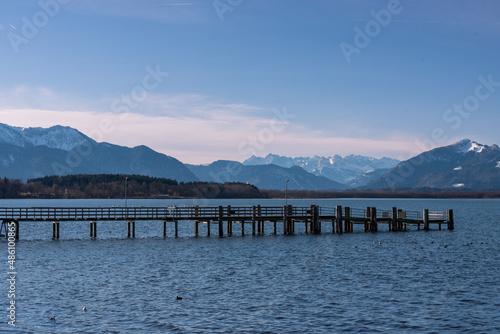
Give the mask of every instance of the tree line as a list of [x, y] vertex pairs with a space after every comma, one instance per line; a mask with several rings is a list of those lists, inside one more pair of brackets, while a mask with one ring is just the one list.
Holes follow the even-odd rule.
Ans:
[[400, 190], [354, 190], [334, 191], [288, 190], [285, 194], [284, 190], [269, 190], [259, 189], [251, 184], [235, 182], [222, 183], [206, 182], [178, 182], [172, 179], [151, 177], [139, 175], [105, 174], [90, 175], [83, 174], [79, 175], [52, 176], [30, 179], [26, 182], [6, 178], [0, 179], [0, 199], [37, 198], [68, 198], [77, 199], [100, 198], [151, 198], [165, 197], [176, 198], [283, 198], [287, 197], [291, 199], [310, 198], [452, 198], [500, 198], [500, 191], [447, 191], [423, 189], [417, 190], [412, 189]]
[[6, 178], [0, 179], [0, 198], [69, 198], [74, 199], [97, 198], [149, 198], [161, 197], [182, 198], [262, 198], [267, 197], [259, 189], [252, 185], [244, 183], [183, 182], [178, 182], [172, 179], [151, 177], [140, 175], [125, 175], [103, 174], [92, 175], [82, 174], [83, 175], [52, 176], [30, 179], [26, 182]]

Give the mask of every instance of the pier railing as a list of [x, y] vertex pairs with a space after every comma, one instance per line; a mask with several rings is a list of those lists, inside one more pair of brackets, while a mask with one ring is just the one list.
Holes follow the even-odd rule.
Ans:
[[135, 237], [135, 221], [141, 220], [146, 221], [161, 220], [164, 225], [164, 235], [166, 235], [166, 222], [175, 222], [175, 233], [177, 237], [177, 225], [179, 221], [195, 221], [195, 235], [198, 235], [198, 224], [202, 223], [208, 224], [206, 235], [210, 235], [209, 224], [219, 224], [219, 236], [223, 235], [222, 222], [228, 223], [227, 234], [232, 235], [232, 223], [239, 223], [244, 234], [244, 224], [252, 224], [252, 234], [258, 233], [264, 230], [264, 223], [273, 222], [275, 234], [277, 221], [283, 223], [284, 234], [294, 234], [296, 223], [305, 223], [305, 232], [320, 233], [322, 222], [332, 222], [332, 233], [352, 232], [354, 224], [363, 224], [365, 231], [377, 232], [379, 224], [386, 224], [390, 231], [397, 231], [406, 230], [407, 225], [417, 225], [419, 230], [423, 224], [424, 230], [428, 230], [431, 223], [438, 223], [441, 230], [441, 224], [448, 224], [448, 229], [453, 229], [453, 211], [431, 211], [425, 208], [422, 213], [417, 211], [405, 211], [394, 208], [387, 210], [378, 210], [372, 206], [365, 209], [338, 206], [334, 207], [321, 207], [314, 205], [304, 207], [288, 205], [284, 206], [227, 206], [214, 207], [194, 206], [136, 207], [49, 207], [15, 208], [0, 208], [0, 219], [2, 223], [0, 234], [7, 224], [14, 223], [18, 235], [19, 221], [53, 221], [53, 236], [56, 240], [59, 235], [59, 221], [90, 221], [91, 227], [91, 236], [96, 237], [96, 222], [101, 221], [123, 220], [128, 222], [128, 237]]

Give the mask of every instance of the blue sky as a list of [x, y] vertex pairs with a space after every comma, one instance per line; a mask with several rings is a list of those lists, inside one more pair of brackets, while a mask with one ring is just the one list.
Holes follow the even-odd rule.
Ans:
[[128, 146], [145, 145], [189, 163], [206, 163], [219, 159], [244, 160], [253, 154], [261, 156], [271, 153], [292, 156], [335, 155], [357, 154], [405, 159], [430, 148], [469, 138], [484, 144], [500, 144], [500, 2], [493, 0], [434, 1], [220, 0], [75, 1], [59, 0], [23, 1], [3, 2], [0, 22], [0, 122], [21, 127], [63, 125], [74, 127], [98, 140]]

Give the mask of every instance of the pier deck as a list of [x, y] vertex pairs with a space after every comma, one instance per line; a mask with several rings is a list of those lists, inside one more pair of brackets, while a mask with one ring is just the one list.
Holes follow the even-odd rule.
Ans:
[[88, 221], [90, 225], [90, 238], [97, 238], [97, 222], [114, 221], [127, 221], [127, 237], [135, 238], [135, 221], [163, 221], [163, 236], [166, 236], [167, 222], [174, 222], [176, 238], [178, 234], [178, 222], [194, 222], [194, 235], [198, 236], [198, 224], [207, 224], [207, 235], [210, 235], [210, 224], [218, 224], [218, 236], [224, 237], [224, 230], [223, 223], [227, 224], [226, 235], [232, 235], [233, 224], [240, 224], [241, 234], [245, 235], [245, 224], [252, 224], [252, 235], [263, 233], [265, 223], [273, 222], [273, 232], [277, 234], [277, 222], [281, 224], [285, 235], [294, 234], [296, 223], [303, 223], [305, 233], [321, 233], [322, 222], [331, 222], [332, 233], [344, 233], [353, 232], [355, 224], [363, 224], [365, 232], [377, 232], [380, 225], [386, 224], [389, 231], [405, 231], [408, 225], [417, 225], [419, 230], [422, 225], [424, 230], [429, 230], [431, 224], [437, 224], [441, 231], [441, 225], [445, 224], [449, 230], [454, 229], [453, 211], [431, 211], [424, 209], [422, 213], [415, 211], [403, 211], [394, 207], [389, 210], [378, 210], [372, 206], [362, 209], [338, 206], [334, 207], [321, 207], [314, 205], [307, 207], [300, 207], [289, 205], [283, 207], [259, 205], [242, 207], [223, 206], [213, 207], [191, 206], [178, 207], [174, 206], [166, 207], [64, 207], [0, 208], [0, 219], [2, 223], [0, 230], [8, 238], [7, 226], [13, 226], [15, 233], [15, 238], [19, 240], [19, 226], [21, 222], [42, 222], [49, 221], [53, 223], [52, 235], [53, 239], [59, 239], [59, 221]]

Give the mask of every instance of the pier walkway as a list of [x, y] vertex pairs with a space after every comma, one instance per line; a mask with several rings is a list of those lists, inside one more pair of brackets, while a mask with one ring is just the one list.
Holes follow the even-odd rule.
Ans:
[[163, 236], [167, 237], [167, 223], [174, 223], [174, 236], [178, 237], [178, 222], [194, 222], [194, 235], [198, 236], [200, 224], [206, 224], [206, 235], [210, 236], [212, 223], [218, 226], [217, 232], [220, 237], [224, 237], [224, 224], [226, 224], [226, 236], [233, 235], [233, 225], [239, 224], [241, 229], [241, 235], [245, 235], [245, 225], [251, 225], [251, 231], [252, 235], [264, 233], [264, 227], [266, 223], [273, 223], [273, 234], [277, 233], [278, 225], [282, 228], [283, 234], [288, 235], [295, 234], [295, 227], [302, 224], [305, 233], [319, 234], [325, 222], [331, 224], [331, 233], [345, 233], [354, 232], [354, 225], [363, 225], [363, 232], [377, 232], [382, 225], [386, 225], [389, 231], [405, 231], [409, 225], [416, 225], [418, 229], [429, 230], [432, 224], [440, 229], [443, 224], [450, 230], [454, 229], [453, 211], [430, 211], [425, 208], [422, 212], [412, 211], [404, 211], [395, 207], [388, 210], [378, 210], [374, 207], [369, 207], [362, 209], [338, 206], [334, 207], [321, 207], [314, 205], [307, 207], [301, 207], [289, 205], [281, 207], [265, 206], [259, 206], [235, 207], [229, 206], [207, 207], [200, 206], [170, 207], [50, 207], [28, 208], [0, 208], [1, 233], [8, 238], [8, 227], [15, 232], [15, 238], [19, 240], [19, 226], [24, 222], [52, 222], [52, 239], [59, 239], [59, 222], [64, 221], [88, 221], [90, 225], [90, 238], [97, 238], [97, 222], [116, 221], [122, 221], [127, 222], [127, 238], [135, 238], [135, 221], [163, 221]]

